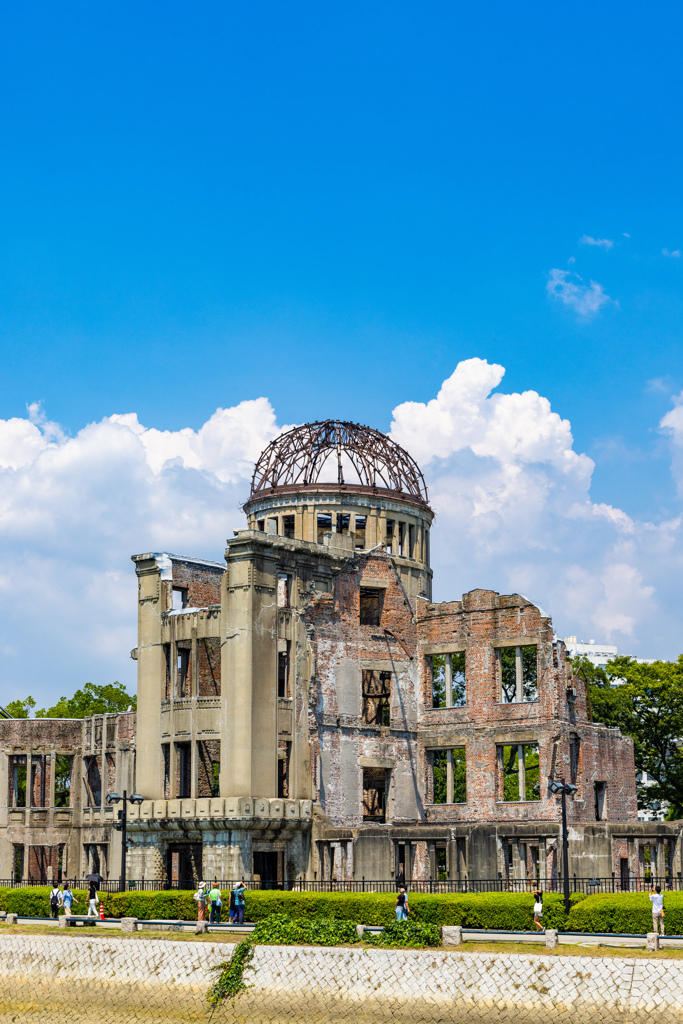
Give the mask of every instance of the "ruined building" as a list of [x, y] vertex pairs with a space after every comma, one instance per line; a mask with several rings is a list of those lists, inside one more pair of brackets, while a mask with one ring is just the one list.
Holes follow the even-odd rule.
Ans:
[[430, 533], [434, 517], [421, 471], [407, 453], [383, 434], [353, 424], [330, 421], [299, 427], [277, 438], [259, 457], [245, 509], [247, 524], [228, 541], [222, 563], [163, 553], [133, 556], [138, 581], [138, 713], [73, 721], [0, 721], [0, 877], [81, 877], [92, 867], [115, 878], [120, 870], [120, 834], [112, 829], [115, 811], [106, 804], [106, 792], [137, 789], [144, 802], [129, 809], [128, 879], [168, 883], [210, 878], [279, 881], [538, 879], [545, 883], [561, 874], [560, 803], [548, 783], [561, 778], [578, 786], [568, 803], [571, 875], [630, 881], [647, 873], [680, 873], [680, 823], [638, 823], [632, 741], [592, 720], [582, 680], [575, 677], [550, 620], [524, 596], [475, 589], [456, 601], [431, 603]]

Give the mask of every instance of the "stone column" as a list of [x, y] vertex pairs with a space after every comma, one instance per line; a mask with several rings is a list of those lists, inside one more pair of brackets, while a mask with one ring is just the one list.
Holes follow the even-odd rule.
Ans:
[[166, 592], [172, 576], [172, 568], [169, 556], [149, 556], [134, 556], [139, 584], [138, 610], [137, 685], [138, 696], [136, 730], [137, 790], [145, 799], [159, 799], [162, 795], [161, 739], [161, 702], [165, 695], [166, 666], [162, 638], [161, 614], [166, 610]]

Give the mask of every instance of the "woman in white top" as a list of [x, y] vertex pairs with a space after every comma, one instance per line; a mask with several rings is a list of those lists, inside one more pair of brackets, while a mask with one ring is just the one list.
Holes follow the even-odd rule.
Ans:
[[534, 923], [537, 930], [544, 930], [543, 926], [540, 920], [543, 913], [542, 898], [542, 891], [539, 889], [534, 892]]
[[661, 924], [661, 934], [665, 935], [663, 901], [663, 895], [661, 892], [661, 888], [658, 884], [654, 889], [651, 888], [649, 897], [652, 902], [652, 910], [653, 930], [657, 934]]

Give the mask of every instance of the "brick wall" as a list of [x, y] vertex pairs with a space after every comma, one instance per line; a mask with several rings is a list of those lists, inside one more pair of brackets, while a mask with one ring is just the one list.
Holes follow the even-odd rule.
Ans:
[[177, 588], [186, 588], [188, 592], [187, 603], [189, 607], [205, 607], [209, 605], [220, 603], [220, 584], [224, 569], [220, 567], [209, 566], [187, 560], [179, 560], [174, 558], [172, 562], [172, 587]]

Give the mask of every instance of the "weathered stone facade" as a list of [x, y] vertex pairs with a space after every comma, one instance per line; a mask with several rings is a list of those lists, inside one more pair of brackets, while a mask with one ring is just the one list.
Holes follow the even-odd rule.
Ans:
[[[571, 874], [628, 881], [647, 872], [674, 875], [680, 871], [679, 824], [638, 823], [632, 741], [592, 721], [583, 682], [573, 676], [562, 641], [554, 637], [551, 620], [524, 597], [477, 589], [452, 602], [432, 604], [429, 536], [433, 518], [419, 469], [401, 449], [365, 428], [322, 424], [298, 430], [317, 433], [304, 462], [277, 449], [280, 439], [259, 460], [246, 510], [248, 528], [235, 532], [220, 563], [155, 552], [133, 556], [138, 580], [138, 715], [81, 722], [0, 722], [4, 794], [0, 874], [10, 878], [18, 847], [66, 847], [71, 875], [94, 862], [115, 876], [121, 863], [105, 792], [137, 789], [144, 803], [130, 809], [128, 878], [178, 881], [208, 878], [279, 880], [551, 880], [561, 874], [560, 800], [549, 791], [549, 781], [562, 778], [578, 787], [568, 802]], [[17, 757], [28, 757], [42, 803], [19, 809], [10, 778]], [[50, 780], [56, 757], [67, 752], [73, 761], [69, 808], [55, 807]], [[340, 461], [338, 483], [319, 483], [312, 464], [327, 444]], [[341, 448], [387, 482], [360, 473], [360, 483], [344, 484]], [[23, 873], [41, 873], [33, 854], [24, 861]]]

